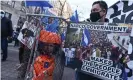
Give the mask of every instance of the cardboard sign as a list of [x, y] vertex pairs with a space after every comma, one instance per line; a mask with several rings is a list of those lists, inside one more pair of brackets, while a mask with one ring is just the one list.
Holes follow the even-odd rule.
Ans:
[[106, 59], [97, 57], [90, 57], [90, 61], [84, 60], [83, 59], [83, 64], [81, 70], [86, 72], [94, 74], [98, 76], [101, 76], [110, 80], [120, 80], [120, 77], [119, 77], [122, 72], [122, 70], [118, 68], [112, 67], [113, 63], [113, 61], [111, 60]]
[[19, 34], [18, 39], [18, 40], [28, 47], [30, 50], [33, 46], [33, 44], [36, 37], [37, 32], [39, 29], [39, 27], [37, 27], [33, 24], [30, 23], [26, 21], [25, 22]]
[[[69, 49], [70, 51], [73, 47], [75, 50], [75, 52], [73, 52], [75, 56], [76, 57], [72, 58], [70, 56], [70, 60], [73, 59], [70, 63], [71, 64], [70, 66], [74, 68], [78, 68], [77, 64], [81, 64], [79, 63], [82, 62], [81, 66], [79, 70], [80, 71], [84, 73], [89, 75], [92, 74], [100, 79], [113, 80], [119, 80], [124, 78], [122, 77], [126, 78], [129, 76], [127, 75], [123, 75], [126, 73], [124, 69], [128, 68], [125, 66], [130, 60], [128, 53], [128, 47], [130, 38], [131, 30], [133, 26], [133, 25], [116, 23], [87, 23], [83, 22], [85, 23], [70, 23], [70, 25], [68, 29], [67, 30], [67, 35], [65, 44], [65, 48], [71, 48]], [[68, 50], [65, 54], [70, 54]], [[69, 57], [68, 55], [67, 57]], [[77, 60], [78, 58], [78, 62]], [[69, 63], [68, 64], [69, 66]]]

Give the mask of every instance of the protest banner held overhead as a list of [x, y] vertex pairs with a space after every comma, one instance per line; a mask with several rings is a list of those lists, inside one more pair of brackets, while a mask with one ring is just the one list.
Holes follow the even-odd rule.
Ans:
[[36, 35], [38, 31], [41, 27], [38, 27], [32, 22], [25, 21], [25, 22], [19, 34], [18, 39], [18, 40], [28, 47], [30, 50], [33, 46], [33, 44], [35, 40], [36, 36]]
[[[106, 16], [109, 20], [109, 22], [114, 23], [127, 23], [125, 24], [129, 23], [127, 24], [132, 25], [133, 21], [132, 17], [133, 19], [133, 1], [131, 0], [121, 0], [123, 1], [119, 1], [115, 3], [111, 6], [109, 8], [107, 12], [107, 16]], [[125, 42], [128, 42], [128, 46], [125, 48], [128, 48], [128, 53], [131, 60], [127, 63], [127, 66], [131, 69], [133, 70], [133, 27], [132, 29], [130, 37], [129, 35], [130, 39], [126, 39]], [[129, 77], [128, 80], [132, 80], [133, 79], [133, 75], [132, 77]], [[124, 36], [119, 36], [119, 38], [124, 38]]]
[[133, 1], [129, 0], [125, 1], [127, 0], [122, 0], [124, 1], [119, 1], [114, 4], [110, 7], [109, 8], [107, 14], [106, 18], [107, 17], [108, 18], [110, 22], [121, 23], [133, 23], [132, 16], [133, 18]]
[[[67, 30], [66, 40], [65, 45], [64, 51], [68, 60], [66, 63], [68, 65], [72, 68], [77, 69], [79, 71], [89, 75], [92, 75], [99, 78], [99, 79], [112, 80], [119, 80], [121, 79], [130, 77], [130, 74], [132, 70], [126, 66], [127, 64], [130, 60], [130, 55], [128, 55], [128, 48], [130, 37], [131, 32], [133, 25], [126, 24], [120, 23], [92, 23], [80, 22], [78, 23], [70, 23], [70, 25]], [[124, 70], [127, 69], [128, 69], [128, 71]], [[76, 65], [79, 64], [81, 65]], [[78, 62], [77, 60], [78, 58]], [[80, 78], [79, 80], [81, 80]]]

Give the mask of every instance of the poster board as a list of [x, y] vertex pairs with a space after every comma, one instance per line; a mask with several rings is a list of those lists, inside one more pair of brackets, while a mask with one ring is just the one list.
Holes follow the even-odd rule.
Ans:
[[[69, 54], [69, 51], [73, 49], [75, 49], [74, 53], [74, 57], [66, 56], [74, 60], [70, 61], [70, 63], [73, 64], [71, 67], [77, 68], [77, 66], [73, 66], [75, 65], [75, 58], [79, 60], [79, 65], [81, 61], [82, 66], [80, 66], [79, 70], [84, 73], [90, 75], [92, 75], [99, 78], [99, 79], [110, 80], [118, 80], [122, 79], [122, 74], [124, 74], [122, 68], [126, 68], [127, 67], [123, 65], [128, 63], [125, 62], [131, 60], [129, 59], [129, 55], [127, 54], [128, 48], [128, 42], [126, 42], [130, 39], [129, 37], [131, 33], [131, 28], [132, 30], [133, 25], [118, 23], [89, 23], [81, 22], [79, 23], [70, 23], [69, 28], [68, 26], [67, 32], [65, 46], [66, 49], [69, 50], [66, 54]], [[128, 40], [124, 40], [127, 39], [129, 39]], [[78, 62], [77, 63], [78, 65]], [[122, 67], [121, 66], [122, 64]]]
[[36, 25], [31, 23], [32, 22], [25, 21], [23, 26], [19, 34], [18, 39], [20, 42], [21, 42], [30, 49], [33, 47], [33, 44], [36, 37], [36, 35], [38, 32], [38, 31], [41, 27], [34, 26]]

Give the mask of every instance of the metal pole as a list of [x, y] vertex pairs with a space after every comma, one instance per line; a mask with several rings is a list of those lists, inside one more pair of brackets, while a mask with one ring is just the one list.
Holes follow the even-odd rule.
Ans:
[[[38, 32], [36, 33], [36, 37], [35, 37], [33, 45], [31, 51], [30, 57], [28, 62], [27, 69], [25, 77], [25, 80], [27, 80], [31, 77], [29, 76], [30, 72], [30, 69], [34, 69], [33, 64], [34, 64], [34, 60], [36, 57], [37, 51], [36, 53], [38, 45], [38, 40], [35, 39], [40, 35], [40, 30], [41, 30], [38, 25]], [[33, 58], [33, 59], [32, 60], [32, 58]]]
[[54, 16], [42, 14], [36, 14], [26, 13], [26, 15], [36, 16], [40, 16], [49, 17], [58, 18], [65, 19], [63, 17], [59, 16]]

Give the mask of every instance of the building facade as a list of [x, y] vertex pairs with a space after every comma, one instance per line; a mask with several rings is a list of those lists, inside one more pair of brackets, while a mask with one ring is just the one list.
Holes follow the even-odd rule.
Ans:
[[26, 19], [26, 15], [25, 17], [26, 11], [32, 12], [32, 9], [30, 8], [26, 8], [25, 5], [24, 1], [16, 1], [10, 0], [8, 1], [1, 1], [1, 10], [4, 10], [5, 12], [5, 16], [10, 19], [11, 19], [13, 28], [15, 31], [16, 27], [19, 27], [19, 22], [20, 20], [22, 24]]
[[[20, 1], [10, 0], [8, 1], [1, 1], [1, 10], [4, 10], [6, 13], [6, 17], [7, 17], [12, 20], [13, 27], [14, 31], [17, 26], [18, 28], [19, 22], [17, 21], [26, 21], [23, 19], [26, 19], [26, 15], [25, 17], [26, 12], [29, 13], [34, 13], [36, 9], [37, 8], [38, 11], [40, 9], [37, 7], [30, 7], [25, 7], [25, 5], [24, 1]], [[72, 14], [72, 10], [70, 6], [66, 0], [51, 0], [50, 2], [51, 6], [52, 4], [54, 8], [50, 8], [51, 11], [58, 16], [61, 16], [68, 21], [69, 21], [69, 19]]]
[[62, 16], [64, 19], [68, 19], [68, 21], [71, 15], [72, 17], [72, 10], [68, 2], [66, 1], [68, 0], [55, 0], [53, 1], [53, 0], [49, 2], [54, 6], [52, 7], [55, 7], [50, 9], [52, 10], [56, 13], [57, 13], [58, 16]]

